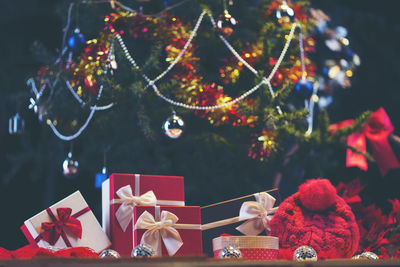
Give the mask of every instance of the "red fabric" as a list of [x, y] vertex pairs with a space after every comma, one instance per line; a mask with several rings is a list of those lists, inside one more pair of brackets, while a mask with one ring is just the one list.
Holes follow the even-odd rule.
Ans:
[[318, 201], [315, 195], [302, 195], [313, 190], [314, 185], [314, 192], [320, 192], [322, 200], [324, 192], [323, 190], [319, 190], [315, 187], [333, 187], [328, 180], [324, 179], [317, 182], [313, 181], [308, 183], [313, 186], [308, 187], [308, 190], [303, 190], [294, 194], [281, 203], [277, 211], [271, 221], [271, 230], [270, 235], [278, 237], [280, 245], [279, 258], [284, 259], [292, 259], [294, 250], [303, 245], [308, 245], [315, 249], [320, 259], [335, 258], [347, 258], [352, 257], [358, 246], [359, 238], [359, 230], [354, 215], [349, 207], [342, 198], [335, 194], [335, 201], [325, 209], [321, 211], [314, 211], [307, 208], [302, 202], [310, 197], [315, 201]]
[[[365, 127], [359, 131], [348, 136], [347, 141], [348, 145], [353, 147], [362, 152], [366, 152], [366, 139], [368, 139], [371, 147], [372, 153], [382, 175], [384, 176], [391, 169], [400, 168], [400, 164], [393, 152], [388, 141], [388, 137], [393, 133], [394, 128], [387, 114], [383, 108], [379, 108], [378, 110], [372, 113]], [[368, 168], [367, 162], [365, 158], [362, 154], [354, 152], [349, 148], [346, 153], [346, 167], [358, 167], [361, 169], [366, 171]], [[352, 126], [355, 120], [346, 120], [341, 122], [330, 125], [330, 131], [333, 133], [339, 129]]]
[[309, 180], [303, 184], [299, 188], [299, 196], [302, 203], [307, 209], [314, 211], [322, 211], [326, 209], [330, 206], [334, 204], [336, 200], [336, 190], [327, 179], [315, 179], [313, 180]]
[[54, 245], [57, 241], [62, 235], [65, 242], [66, 237], [65, 238], [64, 228], [68, 229], [73, 234], [80, 239], [82, 236], [82, 228], [81, 224], [79, 220], [71, 216], [72, 208], [58, 208], [57, 211], [58, 219], [55, 218], [54, 215], [50, 209], [46, 209], [50, 216], [54, 221], [52, 222], [46, 222], [42, 223], [41, 227], [43, 231], [40, 235], [41, 238], [46, 241], [51, 245]]
[[51, 257], [74, 258], [97, 258], [98, 254], [91, 249], [87, 247], [79, 247], [73, 248], [63, 249], [53, 252], [44, 248], [37, 248], [30, 246], [32, 245], [28, 245], [14, 251], [9, 251], [5, 249], [0, 247], [0, 259], [27, 259], [43, 257]]

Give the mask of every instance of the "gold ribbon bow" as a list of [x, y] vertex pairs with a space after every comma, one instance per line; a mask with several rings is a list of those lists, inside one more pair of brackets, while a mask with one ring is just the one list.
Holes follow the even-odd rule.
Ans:
[[122, 203], [118, 209], [115, 214], [116, 218], [122, 229], [125, 232], [127, 228], [133, 217], [133, 207], [136, 205], [146, 205], [155, 206], [157, 202], [156, 196], [153, 191], [149, 191], [139, 196], [133, 196], [131, 186], [129, 185], [122, 187], [116, 192], [119, 198], [112, 201], [116, 204], [118, 203]]
[[153, 215], [146, 211], [138, 218], [135, 227], [137, 229], [147, 229], [143, 235], [141, 239], [141, 244], [144, 243], [150, 245], [155, 251], [155, 256], [161, 256], [162, 253], [161, 248], [161, 239], [164, 244], [166, 248], [169, 255], [171, 256], [175, 254], [183, 244], [183, 242], [179, 233], [175, 228], [178, 217], [174, 214], [170, 212], [166, 211], [162, 211], [160, 216], [160, 220], [156, 221], [153, 216]]
[[275, 211], [273, 208], [275, 202], [275, 198], [265, 192], [255, 194], [256, 201], [247, 201], [242, 204], [239, 214], [239, 221], [247, 221], [242, 224], [235, 229], [246, 235], [257, 235], [266, 230], [270, 231], [270, 221], [273, 216], [269, 215]]

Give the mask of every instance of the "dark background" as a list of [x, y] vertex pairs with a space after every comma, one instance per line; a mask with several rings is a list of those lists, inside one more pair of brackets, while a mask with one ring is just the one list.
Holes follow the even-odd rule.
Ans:
[[[40, 40], [47, 48], [59, 48], [61, 38], [62, 18], [54, 12], [58, 3], [53, 0], [18, 0], [16, 1], [2, 1], [0, 5], [2, 13], [0, 17], [1, 40], [0, 45], [1, 56], [0, 63], [0, 206], [0, 247], [15, 249], [27, 243], [19, 228], [26, 219], [76, 190], [80, 190], [96, 214], [100, 219], [100, 191], [96, 190], [93, 185], [95, 172], [101, 169], [101, 160], [96, 170], [82, 170], [78, 179], [68, 180], [61, 175], [61, 164], [69, 148], [61, 141], [57, 142], [49, 129], [39, 124], [36, 116], [27, 107], [29, 98], [17, 104], [14, 98], [15, 94], [26, 95], [28, 89], [24, 82], [35, 73], [40, 65], [33, 57], [30, 48], [34, 40]], [[399, 51], [400, 29], [398, 1], [342, 0], [329, 1], [313, 1], [313, 5], [325, 11], [336, 25], [344, 25], [349, 31], [349, 39], [354, 50], [360, 55], [362, 63], [356, 72], [351, 89], [338, 92], [330, 115], [333, 121], [337, 121], [354, 117], [366, 109], [374, 110], [382, 106], [386, 109], [396, 129], [400, 128], [400, 116], [399, 107], [400, 95], [398, 86], [400, 82]], [[22, 148], [20, 137], [8, 135], [8, 118], [18, 110], [25, 119], [27, 131], [25, 131], [34, 145], [36, 139], [41, 138], [37, 143], [45, 144], [43, 138], [51, 138], [48, 143], [52, 145], [52, 152], [45, 156], [40, 153], [48, 153], [49, 148], [36, 147], [24, 157], [41, 159], [30, 164], [39, 164], [42, 171], [37, 175], [30, 174], [31, 166], [27, 165], [20, 171], [13, 173], [10, 162], [10, 155]], [[187, 204], [208, 205], [210, 200], [206, 195], [201, 198], [198, 191], [193, 198], [187, 193]], [[376, 180], [382, 179], [373, 165], [364, 179]], [[241, 192], [238, 185], [236, 191], [226, 192], [220, 197], [234, 197], [247, 192]], [[389, 181], [398, 181], [398, 171], [392, 171], [385, 179]], [[187, 192], [195, 192], [195, 188], [191, 188], [190, 177], [185, 177]], [[250, 161], [243, 164], [243, 168], [249, 171], [256, 165]], [[218, 172], [225, 172], [224, 168], [217, 170], [210, 168], [210, 172], [217, 176]], [[384, 195], [384, 189], [376, 187], [377, 195]], [[271, 183], [269, 177], [262, 186], [268, 187]], [[128, 170], [114, 170], [110, 167], [111, 171], [124, 172]], [[215, 196], [212, 200], [223, 200]], [[238, 178], [234, 183], [241, 183]], [[44, 130], [48, 134], [41, 134]], [[339, 110], [334, 106], [340, 106]], [[399, 134], [399, 130], [394, 131]]]

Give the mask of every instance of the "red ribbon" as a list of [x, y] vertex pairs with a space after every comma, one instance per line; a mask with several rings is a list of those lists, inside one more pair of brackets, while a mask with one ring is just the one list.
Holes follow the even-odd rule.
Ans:
[[72, 246], [65, 232], [66, 230], [71, 233], [78, 238], [82, 238], [82, 226], [80, 221], [76, 218], [89, 211], [90, 209], [88, 206], [80, 211], [72, 215], [71, 216], [72, 208], [58, 208], [57, 210], [58, 220], [52, 211], [48, 207], [46, 210], [52, 221], [53, 222], [44, 222], [40, 225], [43, 231], [35, 240], [37, 242], [41, 239], [47, 241], [50, 245], [54, 245], [58, 240], [61, 236], [68, 248]]
[[[387, 114], [383, 108], [379, 108], [377, 111], [373, 112], [364, 128], [359, 131], [348, 136], [347, 140], [347, 144], [361, 152], [366, 152], [366, 139], [368, 139], [372, 152], [382, 176], [386, 175], [390, 169], [400, 168], [400, 164], [395, 155], [388, 141], [388, 137], [393, 133], [394, 128]], [[346, 167], [358, 167], [361, 169], [366, 171], [368, 167], [366, 159], [362, 154], [354, 152], [349, 148], [346, 153]], [[341, 122], [330, 125], [329, 129], [333, 133], [337, 130], [346, 127], [353, 126], [354, 120], [346, 120]]]

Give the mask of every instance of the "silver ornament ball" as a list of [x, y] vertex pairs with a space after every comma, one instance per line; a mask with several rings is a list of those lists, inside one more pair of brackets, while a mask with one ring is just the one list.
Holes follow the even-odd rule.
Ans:
[[73, 159], [72, 156], [72, 152], [69, 152], [66, 159], [64, 161], [62, 167], [63, 171], [63, 175], [67, 178], [71, 178], [75, 177], [78, 173], [78, 168], [79, 164], [78, 161]]
[[356, 259], [359, 260], [357, 259], [373, 260], [378, 260], [379, 258], [375, 253], [371, 252], [364, 252], [360, 254], [352, 257], [352, 259]]
[[219, 253], [218, 257], [221, 258], [240, 258], [242, 257], [242, 253], [241, 252], [237, 247], [231, 246], [226, 246], [228, 247], [224, 247]]
[[301, 246], [295, 250], [293, 256], [293, 260], [298, 261], [317, 261], [318, 258], [317, 255], [316, 251], [311, 247], [307, 246]]
[[107, 250], [103, 250], [99, 255], [99, 258], [120, 258], [120, 254], [116, 251], [111, 249], [105, 249]]
[[132, 250], [131, 257], [141, 257], [143, 258], [150, 257], [154, 256], [154, 251], [152, 247], [150, 245], [146, 244], [140, 244], [137, 246]]
[[162, 129], [165, 135], [172, 139], [176, 139], [180, 137], [183, 133], [184, 129], [184, 122], [181, 117], [177, 116], [175, 112], [173, 112], [171, 116], [166, 119], [162, 126]]
[[294, 11], [291, 7], [287, 5], [286, 1], [283, 1], [283, 2], [276, 11], [276, 16], [278, 23], [282, 25], [284, 24], [288, 24], [294, 21], [295, 15]]

